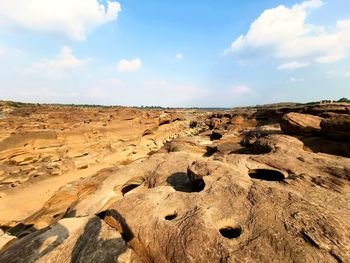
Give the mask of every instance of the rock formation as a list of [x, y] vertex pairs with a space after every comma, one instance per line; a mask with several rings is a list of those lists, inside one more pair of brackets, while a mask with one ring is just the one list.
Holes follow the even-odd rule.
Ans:
[[181, 110], [171, 112], [125, 109], [108, 109], [45, 107], [16, 109], [1, 120], [0, 164], [2, 168], [0, 195], [1, 232], [0, 237], [0, 262], [347, 262], [350, 258], [350, 144], [348, 140], [350, 126], [348, 106], [340, 104], [276, 109], [253, 109], [212, 112]]

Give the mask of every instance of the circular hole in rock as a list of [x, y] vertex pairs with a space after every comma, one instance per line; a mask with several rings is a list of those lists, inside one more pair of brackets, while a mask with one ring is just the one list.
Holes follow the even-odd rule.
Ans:
[[204, 190], [205, 186], [205, 183], [203, 179], [200, 179], [192, 181], [192, 186], [193, 192], [202, 192], [200, 191]]
[[176, 215], [178, 214], [175, 213], [165, 216], [165, 220], [166, 220], [170, 221], [176, 218], [178, 216]]
[[213, 131], [211, 135], [210, 134], [210, 139], [211, 141], [215, 140], [219, 140], [224, 136], [219, 132]]
[[265, 169], [253, 169], [255, 170], [250, 170], [249, 175], [250, 177], [254, 179], [258, 179], [268, 181], [283, 181], [285, 178], [284, 174], [280, 172], [275, 170]]
[[242, 233], [242, 228], [240, 227], [224, 227], [219, 230], [220, 234], [224, 237], [230, 239], [238, 238]]
[[140, 186], [139, 184], [131, 184], [129, 185], [128, 185], [124, 187], [123, 187], [121, 191], [123, 196], [127, 193]]

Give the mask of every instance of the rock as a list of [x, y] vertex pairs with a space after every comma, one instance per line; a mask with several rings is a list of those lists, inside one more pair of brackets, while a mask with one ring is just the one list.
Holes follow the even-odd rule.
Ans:
[[[189, 110], [159, 111], [118, 108], [83, 108], [43, 106], [39, 108], [21, 108], [10, 113], [5, 120], [0, 120], [2, 150], [0, 154], [0, 229], [7, 230], [0, 233], [0, 244], [5, 244], [0, 253], [0, 262], [262, 262], [346, 262], [350, 256], [350, 165], [348, 155], [348, 143], [340, 136], [349, 133], [345, 105], [338, 109], [328, 105], [314, 107], [304, 106], [216, 111]], [[282, 115], [288, 131], [298, 136], [282, 134], [279, 123]], [[332, 140], [332, 133], [343, 139], [339, 141]], [[189, 127], [191, 121], [198, 123], [194, 129]], [[40, 137], [43, 127], [49, 132]], [[304, 114], [312, 112], [324, 118]]]
[[334, 117], [332, 118], [323, 120], [320, 125], [322, 130], [322, 133], [326, 135], [326, 136], [336, 140], [341, 141], [350, 142], [350, 115], [346, 116]]
[[176, 113], [164, 113], [160, 115], [158, 119], [159, 121], [159, 126], [166, 124], [168, 124], [177, 120], [180, 120], [180, 115]]
[[6, 233], [2, 233], [1, 235], [0, 233], [0, 253], [1, 253], [7, 249], [9, 247], [16, 242], [17, 238]]
[[[350, 229], [346, 219], [350, 219], [341, 206], [349, 207], [347, 200], [350, 196], [346, 192], [349, 188], [347, 170], [341, 168], [346, 158], [324, 156], [302, 151], [303, 145], [298, 139], [284, 135], [270, 135], [261, 139], [276, 149], [268, 155], [257, 155], [252, 158], [238, 155], [231, 155], [220, 161], [215, 161], [209, 158], [200, 158], [189, 165], [187, 175], [191, 182], [202, 181], [205, 186], [189, 194], [159, 185], [145, 191], [137, 191], [117, 201], [108, 208], [104, 220], [111, 226], [123, 234], [129, 245], [144, 262], [154, 260], [162, 262], [197, 262], [219, 262], [224, 258], [234, 262], [244, 257], [249, 261], [269, 261], [272, 257], [277, 261], [333, 261], [337, 258], [342, 261], [349, 257], [348, 245]], [[317, 185], [321, 188], [314, 188], [311, 195], [308, 189], [309, 184]], [[287, 252], [281, 254], [281, 246]], [[331, 172], [328, 167], [334, 167]]]
[[241, 140], [241, 144], [244, 146], [251, 146], [260, 138], [264, 137], [268, 135], [267, 133], [261, 132], [251, 131], [253, 132], [249, 132], [245, 133], [243, 139]]
[[51, 226], [31, 234], [19, 240], [0, 255], [0, 261], [9, 263], [14, 262], [63, 262], [118, 262], [119, 257], [128, 250], [127, 246], [119, 233], [113, 230], [103, 221], [97, 217], [84, 217], [82, 218], [69, 218], [63, 219]]
[[346, 157], [350, 158], [350, 141], [347, 141], [349, 142], [333, 139], [328, 139], [324, 137], [307, 137], [302, 140], [304, 144], [304, 148], [305, 150], [309, 149], [311, 151], [315, 153], [325, 153], [333, 155]]
[[231, 142], [233, 143], [229, 142], [224, 142], [226, 143], [221, 143], [216, 146], [216, 148], [220, 153], [225, 154], [229, 154], [234, 152], [237, 151], [240, 147], [240, 146], [236, 144], [238, 143]]
[[323, 119], [320, 117], [311, 115], [296, 113], [289, 113], [285, 115], [281, 119], [280, 123], [282, 131], [283, 131], [289, 134], [302, 135], [312, 135], [317, 134], [320, 132], [321, 128], [320, 129], [320, 124]]
[[344, 114], [349, 115], [350, 113], [350, 107], [349, 103], [335, 103], [337, 104], [332, 104], [320, 105], [310, 106], [301, 108], [300, 112], [303, 113], [315, 115], [322, 116], [329, 113]]
[[[183, 120], [183, 115], [188, 115], [187, 111], [175, 111], [144, 110], [121, 108], [93, 108], [54, 106], [47, 105], [38, 107], [32, 106], [14, 109], [6, 119], [0, 119], [0, 170], [5, 174], [0, 176], [0, 192], [1, 199], [0, 206], [0, 225], [11, 225], [15, 222], [21, 223], [40, 210], [43, 206], [59, 188], [82, 177], [91, 177], [98, 171], [108, 167], [122, 165], [148, 156], [151, 151], [155, 152], [161, 148], [165, 140], [183, 135], [187, 132], [195, 133], [196, 129], [189, 129], [190, 118], [194, 120], [196, 116]], [[159, 126], [159, 119], [162, 124], [169, 121], [167, 125]], [[108, 126], [102, 126], [107, 122]]]
[[209, 127], [209, 129], [218, 129], [220, 127], [221, 121], [219, 118], [211, 118], [209, 119], [208, 120], [207, 118], [206, 123]]
[[196, 121], [191, 121], [190, 124], [190, 128], [196, 128], [198, 126], [198, 122]]

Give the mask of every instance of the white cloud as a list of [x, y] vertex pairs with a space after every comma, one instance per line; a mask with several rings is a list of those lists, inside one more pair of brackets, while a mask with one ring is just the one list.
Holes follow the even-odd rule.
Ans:
[[348, 70], [330, 70], [325, 72], [326, 76], [326, 77], [331, 78], [346, 78], [350, 77], [350, 71]]
[[279, 70], [293, 70], [307, 67], [311, 64], [307, 62], [300, 62], [294, 61], [292, 62], [286, 63], [279, 66], [278, 67]]
[[72, 50], [68, 47], [64, 46], [60, 51], [57, 57], [53, 59], [46, 59], [36, 63], [32, 64], [28, 71], [32, 73], [42, 74], [44, 73], [50, 77], [60, 78], [66, 71], [86, 65], [90, 61], [87, 59], [79, 59], [74, 55]]
[[292, 84], [293, 83], [304, 82], [304, 79], [302, 78], [294, 78], [294, 77], [289, 80]]
[[289, 8], [282, 5], [275, 8], [265, 10], [251, 25], [246, 35], [239, 36], [225, 53], [236, 53], [246, 51], [253, 49], [263, 49], [266, 54], [266, 49], [271, 50], [273, 55], [278, 58], [312, 58], [315, 62], [322, 63], [327, 63], [337, 61], [345, 58], [350, 48], [350, 19], [346, 20], [339, 20], [333, 30], [328, 30], [324, 27], [306, 23], [306, 19], [312, 9], [321, 7], [324, 3], [320, 0], [308, 0]]
[[141, 69], [142, 64], [141, 60], [138, 58], [136, 58], [130, 61], [129, 61], [125, 59], [120, 60], [117, 66], [117, 70], [120, 72], [132, 72], [137, 71], [140, 67]]
[[249, 94], [253, 93], [252, 92], [252, 91], [248, 86], [244, 85], [238, 85], [240, 86], [236, 86], [232, 88], [231, 87], [230, 93], [236, 96], [241, 96]]
[[176, 59], [180, 60], [183, 59], [183, 54], [180, 54], [180, 53], [176, 55]]
[[0, 56], [7, 55], [12, 54], [10, 55], [15, 54], [21, 54], [24, 52], [21, 50], [16, 48], [12, 48], [3, 46], [0, 46]]
[[5, 29], [17, 29], [15, 28], [26, 29], [41, 32], [64, 35], [77, 40], [84, 40], [88, 32], [94, 28], [103, 24], [116, 20], [121, 9], [119, 2], [111, 1], [107, 1], [107, 7], [96, 0], [23, 0], [0, 0], [0, 28]]

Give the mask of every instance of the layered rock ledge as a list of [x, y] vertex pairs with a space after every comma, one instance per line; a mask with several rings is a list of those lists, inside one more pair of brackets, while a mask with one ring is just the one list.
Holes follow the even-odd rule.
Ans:
[[251, 110], [236, 110], [212, 112], [183, 110], [167, 111], [123, 109], [93, 109], [46, 107], [14, 110], [1, 120], [0, 164], [2, 169], [0, 197], [0, 262], [348, 262], [350, 254], [350, 177], [349, 106], [340, 104], [322, 106]]

